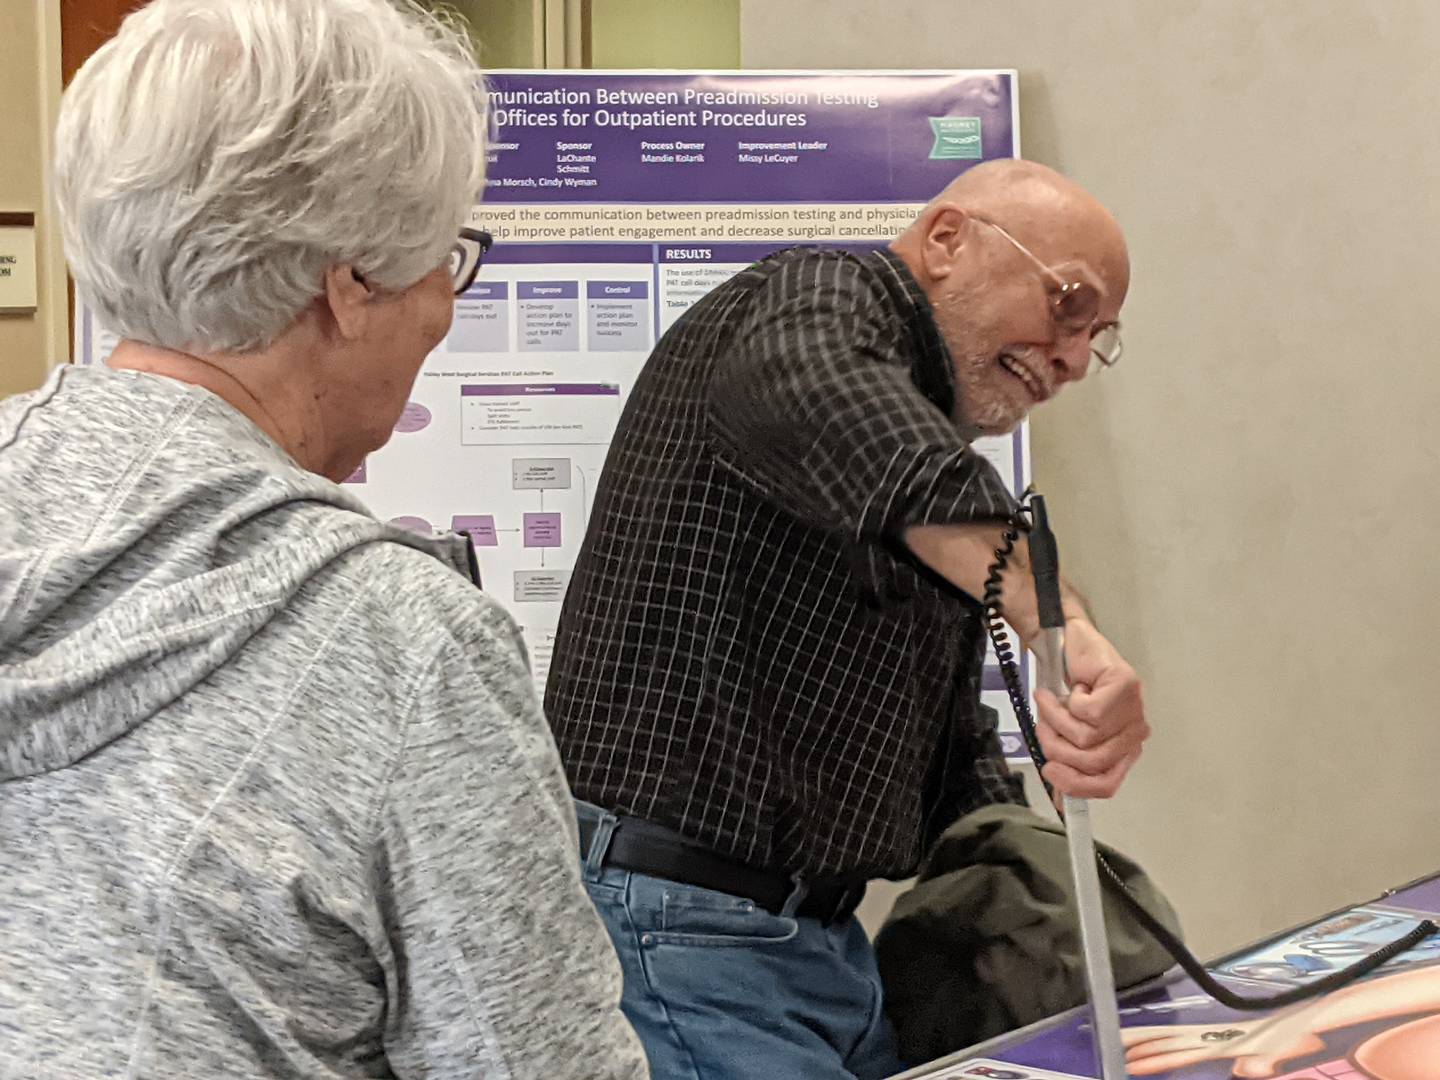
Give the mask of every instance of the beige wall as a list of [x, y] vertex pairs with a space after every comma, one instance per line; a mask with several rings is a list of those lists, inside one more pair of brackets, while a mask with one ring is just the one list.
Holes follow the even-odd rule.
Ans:
[[739, 66], [739, 0], [594, 0], [591, 8], [593, 68], [731, 68]]
[[[590, 68], [733, 68], [739, 66], [739, 0], [592, 0], [590, 7], [591, 44]], [[450, 8], [465, 19], [478, 43], [480, 60], [486, 68], [543, 67], [546, 17], [574, 23], [577, 40], [580, 21], [580, 4], [552, 1], [548, 4], [534, 0], [426, 0], [432, 8]], [[563, 42], [566, 35], [562, 32], [554, 40]], [[550, 66], [563, 66], [558, 57]]]
[[5, 0], [0, 5], [0, 210], [36, 212], [40, 269], [38, 312], [32, 315], [0, 315], [0, 397], [38, 386], [50, 365], [68, 359], [65, 281], [57, 250], [48, 239], [50, 220], [42, 182], [47, 156], [45, 135], [58, 86], [58, 0]]
[[1059, 522], [1063, 564], [1094, 599], [1101, 623], [1144, 673], [1155, 739], [1120, 799], [1096, 810], [1098, 832], [1140, 857], [1171, 893], [1199, 950], [1208, 954], [1440, 867], [1440, 716], [1434, 703], [1440, 598], [1440, 458], [1429, 427], [1439, 419], [1440, 141], [1435, 135], [1440, 7], [1431, 0], [1264, 4], [1222, 0], [1183, 5], [1134, 0], [1063, 4], [1042, 0], [745, 0], [741, 50], [746, 67], [1019, 67], [1025, 154], [1078, 176], [1114, 209], [1130, 235], [1135, 270], [1122, 367], [1070, 390], [1034, 420], [1035, 471]]
[[541, 50], [543, 39], [544, 5], [532, 0], [423, 0], [432, 9], [448, 9], [459, 15], [468, 26], [472, 37], [478, 43], [477, 54], [480, 62], [485, 68], [534, 67], [542, 64]]

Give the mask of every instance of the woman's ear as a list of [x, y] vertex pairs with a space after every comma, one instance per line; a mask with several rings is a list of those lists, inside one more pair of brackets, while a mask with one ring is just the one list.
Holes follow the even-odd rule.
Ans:
[[338, 335], [345, 341], [355, 341], [367, 333], [374, 291], [369, 284], [351, 265], [342, 264], [328, 268], [325, 274], [325, 291], [323, 300]]

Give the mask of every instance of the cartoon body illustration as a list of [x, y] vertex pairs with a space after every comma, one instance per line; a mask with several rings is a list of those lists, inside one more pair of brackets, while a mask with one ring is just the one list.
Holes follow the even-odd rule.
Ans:
[[1440, 966], [1405, 971], [1353, 985], [1313, 1002], [1260, 1019], [1179, 1026], [1145, 1026], [1128, 1028], [1122, 1033], [1127, 1050], [1127, 1070], [1135, 1077], [1173, 1073], [1183, 1077], [1183, 1067], [1222, 1059], [1233, 1059], [1232, 1076], [1257, 1080], [1277, 1077], [1287, 1064], [1325, 1052], [1322, 1034], [1357, 1025], [1392, 1019], [1403, 1022], [1370, 1036], [1349, 1052], [1350, 1062], [1370, 1080], [1436, 1080], [1440, 1069]]

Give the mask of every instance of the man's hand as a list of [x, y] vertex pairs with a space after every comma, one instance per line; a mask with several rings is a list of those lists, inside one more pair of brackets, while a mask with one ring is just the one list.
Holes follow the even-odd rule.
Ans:
[[[1083, 602], [1072, 586], [1062, 580], [1062, 608], [1066, 616], [1066, 655], [1071, 691], [1066, 707], [1047, 691], [1037, 691], [1037, 736], [1049, 761], [1043, 775], [1059, 793], [1086, 798], [1110, 798], [1139, 756], [1150, 729], [1145, 720], [1139, 679], [1131, 667], [1089, 621]], [[1003, 536], [999, 526], [915, 526], [906, 531], [905, 542], [918, 558], [978, 601], [984, 597], [984, 584]], [[1027, 545], [1016, 546], [1002, 576], [1001, 607], [1006, 620], [1027, 645], [1041, 632]]]
[[1066, 621], [1066, 656], [1071, 692], [1064, 706], [1047, 690], [1037, 690], [1037, 735], [1048, 762], [1042, 774], [1061, 794], [1085, 798], [1108, 798], [1114, 795], [1131, 767], [1139, 757], [1150, 730], [1145, 718], [1140, 680], [1133, 669], [1087, 619], [1073, 616]]

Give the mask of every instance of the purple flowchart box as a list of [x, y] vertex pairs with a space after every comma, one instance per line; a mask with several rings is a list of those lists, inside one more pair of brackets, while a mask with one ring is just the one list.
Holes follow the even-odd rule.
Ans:
[[400, 417], [394, 426], [394, 431], [398, 433], [412, 433], [422, 430], [429, 425], [433, 418], [431, 412], [423, 404], [411, 401], [405, 406]]
[[475, 282], [456, 302], [453, 323], [447, 339], [447, 349], [452, 352], [504, 352], [509, 350], [509, 282]]
[[609, 443], [620, 412], [620, 386], [612, 383], [537, 383], [466, 384], [462, 386], [462, 443], [469, 445], [561, 445]]
[[518, 282], [518, 299], [523, 300], [578, 300], [578, 281], [541, 281], [539, 282]]
[[458, 533], [468, 533], [476, 547], [498, 547], [498, 537], [493, 515], [457, 515], [452, 518], [451, 530]]
[[580, 344], [579, 282], [575, 281], [536, 281], [518, 283], [518, 350], [524, 352], [578, 351]]
[[477, 280], [459, 299], [463, 301], [482, 300], [507, 300], [509, 296], [509, 283], [502, 281], [491, 281]]
[[604, 281], [592, 280], [587, 283], [587, 299], [592, 300], [647, 300], [649, 296], [649, 283], [644, 281]]
[[523, 514], [524, 547], [553, 548], [561, 546], [561, 514], [557, 512], [538, 512]]
[[417, 533], [423, 536], [430, 536], [435, 532], [432, 524], [426, 519], [412, 515], [405, 515], [389, 519], [389, 524]]
[[648, 283], [640, 281], [591, 280], [587, 283], [588, 317], [590, 349], [596, 352], [619, 351], [648, 351], [650, 344], [650, 327], [652, 319]]

